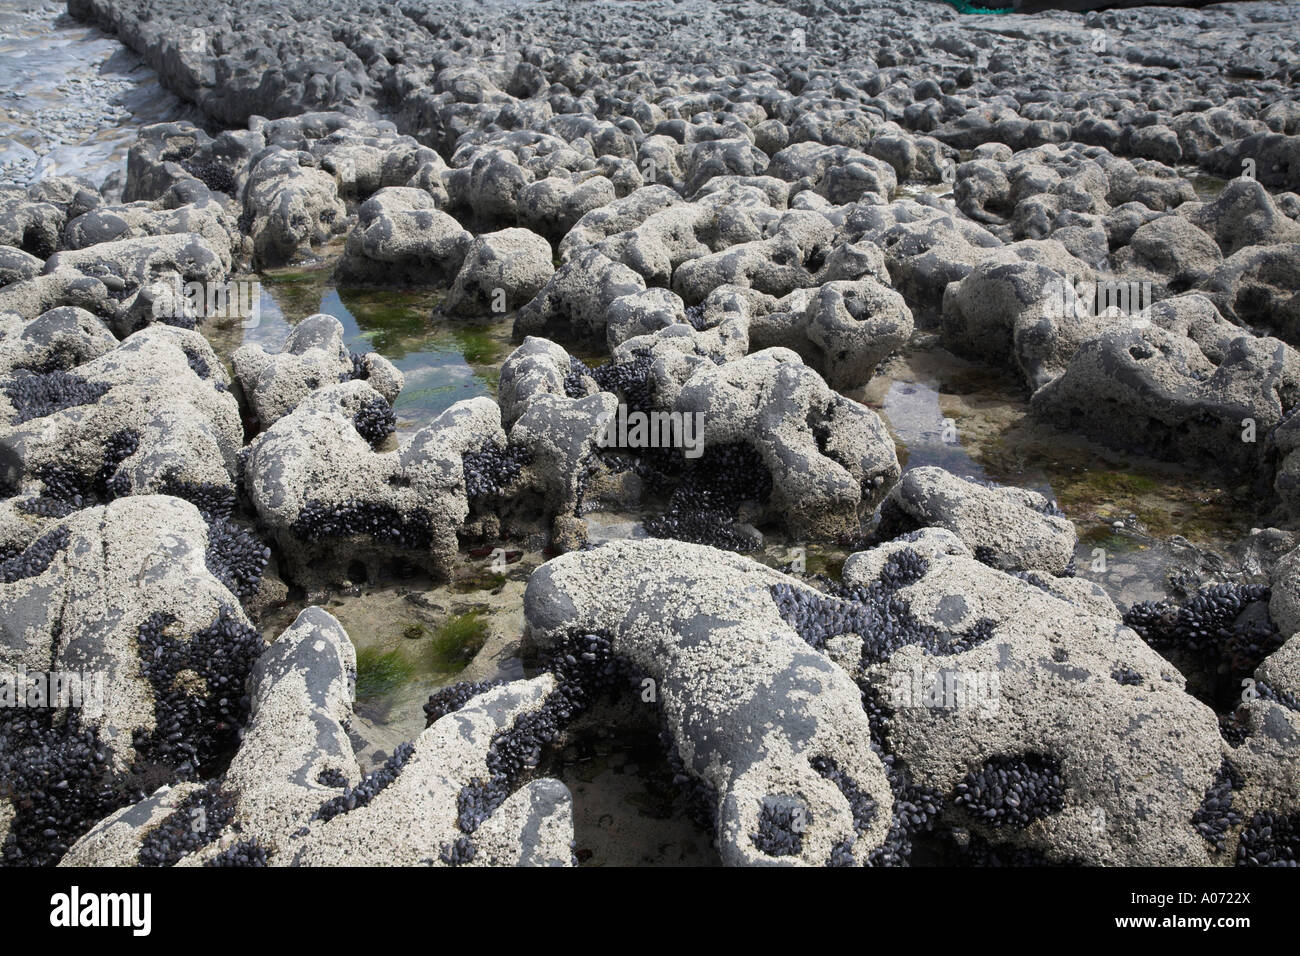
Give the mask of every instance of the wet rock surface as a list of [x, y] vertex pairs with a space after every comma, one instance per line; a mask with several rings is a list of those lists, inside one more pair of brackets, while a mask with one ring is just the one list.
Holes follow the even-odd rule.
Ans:
[[156, 73], [105, 31], [70, 17], [65, 3], [54, 0], [34, 0], [7, 5], [0, 15], [0, 48], [6, 69], [3, 115], [0, 125], [0, 185], [24, 186], [34, 178], [68, 174], [87, 177], [97, 188], [103, 184], [111, 194], [121, 194], [120, 166], [141, 125], [199, 112], [160, 86]]

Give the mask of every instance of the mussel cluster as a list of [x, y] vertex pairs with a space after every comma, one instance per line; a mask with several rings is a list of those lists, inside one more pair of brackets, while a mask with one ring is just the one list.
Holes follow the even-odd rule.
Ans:
[[996, 755], [986, 760], [980, 768], [970, 773], [957, 785], [953, 803], [987, 826], [1023, 828], [1037, 820], [1061, 811], [1064, 807], [1064, 785], [1059, 761], [1050, 755], [1034, 753]]
[[138, 855], [138, 865], [149, 867], [167, 867], [175, 865], [181, 858], [211, 843], [219, 837], [223, 829], [234, 820], [235, 796], [221, 789], [218, 781], [212, 781], [185, 798], [165, 819], [148, 831], [141, 843]]
[[374, 397], [363, 404], [353, 417], [353, 424], [357, 432], [374, 448], [381, 446], [396, 429], [396, 415], [388, 402], [381, 397]]
[[20, 371], [0, 386], [13, 406], [16, 416], [12, 424], [18, 424], [50, 415], [68, 408], [96, 403], [110, 389], [107, 384], [88, 381], [77, 374], [61, 370], [42, 373]]
[[315, 814], [315, 819], [327, 821], [339, 815], [367, 805], [381, 792], [395, 781], [414, 752], [414, 745], [408, 741], [396, 746], [393, 753], [380, 768], [366, 775], [355, 787], [346, 789], [344, 793], [331, 798], [324, 803]]
[[415, 508], [405, 514], [390, 504], [358, 500], [336, 503], [311, 498], [304, 505], [291, 525], [291, 532], [303, 542], [314, 543], [327, 539], [357, 536], [367, 537], [376, 542], [407, 550], [428, 550], [432, 543], [429, 513], [423, 508]]
[[[189, 636], [172, 636], [175, 618], [164, 612], [154, 612], [139, 626], [136, 640], [141, 673], [151, 685], [154, 701], [154, 728], [148, 732], [136, 730], [134, 744], [138, 757], [171, 768], [179, 779], [195, 777], [216, 757], [233, 749], [250, 705], [245, 686], [253, 665], [266, 646], [259, 633], [239, 619], [230, 609], [222, 607], [211, 624]], [[184, 671], [186, 679], [177, 680]]]
[[993, 637], [994, 621], [980, 620], [965, 632], [956, 633], [920, 622], [912, 615], [909, 603], [897, 591], [923, 577], [929, 567], [926, 559], [912, 548], [903, 548], [889, 557], [876, 581], [866, 587], [837, 587], [834, 593], [824, 593], [783, 583], [772, 585], [769, 590], [783, 619], [814, 649], [823, 649], [829, 639], [839, 635], [856, 634], [863, 640], [863, 663], [880, 663], [904, 646], [917, 644], [933, 655], [948, 655], [963, 652]]

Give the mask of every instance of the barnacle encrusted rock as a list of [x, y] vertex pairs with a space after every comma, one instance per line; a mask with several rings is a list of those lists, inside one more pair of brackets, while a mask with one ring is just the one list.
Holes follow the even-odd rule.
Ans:
[[322, 242], [347, 227], [347, 210], [339, 196], [337, 180], [326, 171], [302, 164], [300, 155], [275, 145], [263, 152], [250, 172], [243, 191], [244, 216], [248, 221], [256, 259], [260, 264], [272, 266], [286, 263], [303, 249]]
[[[321, 775], [335, 773], [351, 787], [362, 778], [344, 726], [351, 717], [352, 688], [349, 675], [355, 673], [355, 651], [345, 631], [331, 615], [317, 607], [308, 607], [258, 659], [249, 678], [252, 702], [249, 722], [222, 782], [222, 788], [238, 795], [230, 828], [245, 838], [254, 838], [271, 853], [280, 850], [294, 830], [306, 823], [324, 802], [338, 794], [338, 788], [320, 782]], [[160, 790], [145, 800], [106, 818], [78, 841], [61, 862], [65, 865], [136, 865], [143, 840], [195, 789], [193, 784]]]
[[674, 407], [678, 412], [702, 415], [705, 447], [745, 441], [755, 449], [772, 475], [771, 512], [782, 519], [791, 533], [829, 536], [856, 531], [862, 514], [871, 510], [901, 473], [894, 446], [882, 421], [873, 411], [834, 392], [791, 351], [774, 347], [711, 369], [700, 369], [683, 385]]
[[103, 305], [110, 327], [118, 336], [124, 336], [154, 321], [152, 290], [170, 277], [183, 283], [196, 282], [206, 284], [222, 282], [230, 272], [232, 263], [228, 241], [217, 244], [198, 233], [177, 233], [155, 236], [138, 236], [59, 252], [47, 261], [44, 270], [46, 276], [61, 275], [85, 277], [102, 281], [111, 293]]
[[1300, 643], [1294, 635], [1296, 551], [1278, 561], [1273, 571], [1273, 594], [1268, 610], [1288, 640], [1259, 664], [1251, 678], [1241, 681], [1241, 698], [1232, 719], [1241, 737], [1227, 755], [1216, 794], [1205, 823], [1223, 856], [1240, 866], [1294, 866], [1300, 846], [1300, 724]]
[[[1047, 591], [1031, 578], [1014, 577], [978, 562], [962, 542], [945, 529], [929, 529], [849, 558], [843, 581], [852, 588], [869, 588], [891, 569], [891, 557], [910, 554], [911, 574], [894, 593], [918, 624], [956, 633], [981, 625], [979, 641], [935, 661], [920, 644], [907, 644], [865, 669], [865, 677], [888, 708], [886, 747], [905, 761], [915, 780], [953, 797], [963, 824], [987, 839], [1036, 852], [1055, 862], [1077, 861], [1097, 865], [1201, 865], [1211, 862], [1209, 849], [1192, 820], [1218, 769], [1223, 749], [1214, 712], [1187, 693], [1182, 675], [1114, 617], [1099, 615], [1094, 604]], [[986, 693], [925, 696], [935, 679], [915, 680], [929, 671]], [[1139, 679], [1124, 682], [1112, 675], [1131, 673]]]
[[891, 490], [882, 505], [880, 534], [887, 538], [922, 527], [942, 527], [954, 533], [980, 559], [1005, 571], [1044, 570], [1056, 575], [1064, 574], [1072, 564], [1077, 536], [1072, 522], [1050, 501], [1033, 490], [1001, 486], [989, 486], [956, 476], [937, 466], [924, 466], [909, 470]]
[[644, 291], [620, 297], [611, 303], [606, 333], [606, 342], [611, 350], [632, 338], [651, 333], [678, 323], [687, 323], [685, 307], [680, 297], [669, 290], [660, 288], [649, 288]]
[[596, 249], [585, 249], [577, 253], [556, 271], [537, 295], [517, 311], [514, 326], [514, 336], [562, 334], [571, 337], [604, 340], [611, 304], [621, 296], [644, 291], [646, 286], [641, 276], [626, 266], [609, 259]]
[[34, 529], [42, 517], [59, 517], [76, 508], [131, 494], [168, 493], [194, 500], [204, 511], [228, 511], [234, 496], [234, 473], [243, 435], [238, 406], [228, 387], [227, 374], [207, 341], [198, 333], [157, 324], [137, 332], [113, 348], [67, 371], [34, 372], [18, 369], [0, 384], [0, 439], [0, 476], [22, 497], [0, 504], [0, 511], [21, 513]]
[[531, 464], [525, 469], [527, 485], [543, 499], [545, 512], [552, 517], [552, 534], [556, 544], [566, 547], [580, 546], [583, 533], [576, 519], [583, 492], [584, 469], [596, 453], [602, 436], [618, 407], [618, 399], [607, 391], [579, 398], [542, 393], [533, 397], [510, 431], [510, 444], [526, 452]]
[[1226, 258], [1205, 283], [1204, 287], [1226, 317], [1243, 324], [1256, 325], [1275, 330], [1280, 337], [1300, 346], [1300, 301], [1295, 294], [1300, 281], [1297, 257], [1300, 253], [1300, 242], [1294, 241], [1244, 247]]
[[1285, 411], [1300, 401], [1300, 363], [1295, 352], [1279, 340], [1239, 335], [1212, 359], [1195, 341], [1154, 324], [1113, 328], [1082, 344], [1062, 375], [1039, 389], [1032, 398], [1032, 412], [1063, 427], [1076, 428], [1110, 446], [1139, 449], [1165, 459], [1214, 461], [1221, 469], [1250, 472], [1259, 466], [1261, 444], [1257, 438], [1279, 423]]
[[3, 625], [5, 662], [11, 669], [23, 665], [34, 671], [48, 668], [52, 661], [57, 669], [102, 671], [106, 685], [101, 733], [115, 766], [124, 770], [133, 754], [132, 731], [154, 731], [160, 694], [187, 686], [193, 694], [216, 694], [218, 687], [203, 687], [202, 681], [152, 689], [141, 667], [138, 631], [157, 613], [170, 617], [167, 633], [190, 635], [205, 629], [221, 614], [244, 626], [248, 624], [237, 600], [218, 578], [220, 569], [209, 566], [207, 522], [192, 504], [169, 496], [147, 495], [123, 499], [105, 506], [85, 509], [61, 521], [42, 541], [54, 536], [64, 542], [37, 572], [3, 584]]
[[7, 376], [19, 368], [34, 372], [46, 372], [58, 369], [66, 370], [94, 359], [117, 346], [118, 340], [99, 318], [84, 309], [73, 306], [64, 306], [47, 311], [29, 321], [14, 313], [0, 313], [0, 375]]
[[563, 347], [547, 339], [535, 336], [526, 336], [522, 344], [507, 357], [502, 366], [498, 388], [498, 401], [501, 407], [503, 423], [508, 429], [517, 421], [535, 397], [546, 394], [560, 396], [566, 395], [566, 378], [570, 375], [572, 367], [569, 354]]
[[471, 245], [472, 237], [455, 219], [439, 209], [436, 199], [423, 189], [402, 186], [381, 189], [362, 204], [358, 211], [358, 221], [349, 234], [343, 256], [338, 265], [339, 279], [351, 282], [402, 282], [441, 285], [449, 284], [460, 270]]
[[309, 398], [250, 443], [244, 457], [244, 475], [248, 493], [263, 525], [276, 537], [289, 560], [291, 576], [305, 585], [347, 579], [354, 564], [380, 566], [397, 556], [422, 563], [435, 573], [446, 574], [457, 551], [457, 532], [469, 513], [462, 455], [488, 445], [505, 446], [499, 410], [491, 399], [479, 398], [455, 404], [393, 451], [377, 452], [359, 431], [356, 417], [343, 414], [358, 396], [326, 389]]
[[833, 248], [836, 230], [827, 218], [809, 209], [789, 210], [767, 229], [764, 237], [728, 246], [721, 250], [683, 262], [673, 273], [672, 287], [689, 305], [701, 302], [716, 288], [723, 285], [734, 285], [779, 297], [817, 284], [817, 273]]
[[[791, 579], [752, 561], [707, 547], [667, 541], [622, 541], [556, 558], [532, 574], [525, 597], [526, 633], [542, 649], [558, 647], [567, 635], [593, 632], [611, 634], [613, 654], [655, 681], [662, 718], [688, 773], [715, 791], [720, 851], [725, 864], [826, 863], [843, 843], [862, 861], [885, 840], [893, 801], [881, 762], [871, 748], [870, 730], [857, 687], [841, 669], [805, 643], [781, 617], [768, 589]], [[785, 816], [788, 844], [779, 856], [763, 851], [764, 817]], [[870, 813], [818, 770], [819, 758], [829, 758], [852, 783], [844, 789], [868, 798]]]
[[[206, 820], [196, 836], [190, 804], [200, 788], [192, 784], [163, 790], [102, 820], [70, 850], [63, 862], [70, 865], [134, 865], [153, 853], [176, 865], [222, 865], [233, 856], [262, 865], [440, 865], [452, 862], [452, 847], [466, 836], [460, 827], [462, 791], [492, 774], [485, 762], [497, 737], [540, 706], [555, 685], [548, 675], [499, 687], [473, 699], [429, 727], [411, 744], [402, 744], [382, 769], [363, 776], [352, 751], [346, 728], [351, 719], [356, 656], [347, 634], [335, 618], [315, 606], [307, 608], [258, 660], [251, 674], [251, 719], [226, 773], [206, 786], [226, 807], [215, 824]], [[571, 860], [572, 822], [571, 799], [563, 783], [543, 778], [524, 783], [477, 826], [471, 860], [476, 865], [568, 865]]]
[[543, 778], [526, 783], [499, 804], [473, 831], [473, 853], [467, 860], [453, 854], [457, 843], [465, 839], [460, 799], [465, 789], [493, 775], [488, 759], [494, 739], [540, 709], [555, 683], [549, 674], [526, 681], [516, 681], [488, 691], [428, 727], [415, 741], [396, 779], [365, 805], [312, 824], [290, 851], [296, 865], [432, 865], [464, 862], [479, 865], [565, 866], [571, 863], [572, 805], [570, 793], [559, 781]]
[[814, 290], [795, 291], [778, 303], [776, 310], [752, 321], [749, 330], [752, 346], [758, 349], [774, 346], [784, 346], [798, 352], [809, 365], [821, 373], [833, 389], [857, 388], [870, 380], [877, 365], [891, 353], [907, 343], [913, 328], [912, 315], [901, 295], [871, 277], [852, 281], [831, 281]]
[[[109, 288], [105, 280], [69, 269], [64, 269], [50, 274], [43, 273], [0, 287], [0, 313], [13, 313], [29, 320], [34, 319], [46, 312], [60, 307], [69, 306], [82, 308], [108, 322], [115, 318], [119, 311], [117, 301], [111, 297]], [[106, 277], [108, 282], [117, 283], [110, 277]]]
[[213, 249], [237, 252], [241, 245], [241, 237], [231, 210], [221, 202], [223, 197], [195, 180], [187, 179], [176, 184], [156, 200], [100, 206], [71, 220], [64, 229], [64, 248], [80, 249], [103, 243], [143, 236], [158, 236], [172, 234], [192, 234], [202, 236]]
[[[739, 311], [713, 313], [718, 325], [698, 330], [687, 324], [675, 324], [624, 343], [615, 351], [615, 361], [594, 371], [575, 363], [563, 348], [547, 340], [530, 336], [503, 365], [500, 392], [504, 420], [511, 421], [510, 444], [530, 453], [529, 484], [545, 498], [547, 513], [569, 520], [582, 501], [585, 467], [593, 463], [604, 442], [611, 447], [618, 445], [608, 430], [620, 406], [674, 416], [698, 429], [692, 460], [741, 446], [757, 457], [751, 466], [736, 458], [736, 466], [755, 471], [755, 475], [727, 475], [744, 484], [750, 477], [772, 489], [762, 500], [763, 517], [795, 534], [826, 536], [855, 532], [900, 473], [894, 446], [880, 418], [869, 409], [834, 392], [790, 350], [775, 348], [741, 357], [746, 321], [743, 302], [733, 303]], [[682, 449], [668, 449], [666, 453], [681, 457]]]
[[946, 346], [956, 354], [1004, 363], [1014, 354], [1032, 388], [1037, 388], [1059, 372], [1084, 336], [1100, 331], [1101, 321], [1077, 314], [1072, 297], [1067, 304], [1066, 289], [1073, 293], [1075, 280], [1089, 278], [1091, 269], [1081, 275], [1064, 276], [1043, 265], [1026, 261], [1004, 262], [992, 260], [977, 265], [962, 280], [950, 284], [944, 292], [942, 332]]
[[336, 317], [321, 312], [297, 322], [277, 353], [269, 353], [258, 344], [246, 344], [237, 349], [231, 359], [234, 370], [254, 414], [263, 427], [269, 427], [293, 409], [305, 397], [317, 389], [355, 378], [365, 379], [390, 405], [396, 398], [404, 383], [403, 375], [385, 358], [374, 351], [353, 357], [344, 343], [344, 328]]
[[464, 315], [501, 314], [515, 309], [534, 298], [554, 273], [551, 248], [546, 240], [526, 229], [513, 228], [478, 236], [470, 243], [462, 264], [456, 275], [444, 307], [448, 313]]
[[1300, 632], [1300, 547], [1283, 556], [1274, 564], [1270, 572], [1271, 594], [1269, 606], [1270, 616], [1277, 625], [1284, 636], [1293, 636]]
[[[18, 556], [0, 565], [0, 665], [6, 673], [52, 671], [78, 675], [79, 706], [47, 695], [60, 709], [6, 710], [0, 755], [8, 781], [3, 831], [5, 859], [52, 862], [105, 811], [128, 801], [136, 780], [185, 778], [233, 747], [242, 716], [242, 685], [264, 644], [225, 583], [234, 565], [265, 557], [260, 546], [247, 540], [244, 553], [213, 548], [207, 521], [191, 503], [167, 496], [137, 496], [82, 510], [60, 522]], [[69, 791], [47, 789], [60, 778], [69, 780]], [[66, 721], [49, 720], [57, 711]]]

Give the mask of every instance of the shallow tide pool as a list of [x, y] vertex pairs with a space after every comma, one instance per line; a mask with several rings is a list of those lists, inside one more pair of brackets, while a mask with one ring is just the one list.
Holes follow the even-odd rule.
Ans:
[[295, 324], [311, 314], [324, 313], [337, 317], [343, 326], [347, 346], [354, 352], [380, 352], [405, 375], [405, 385], [395, 404], [399, 439], [418, 430], [456, 402], [482, 396], [495, 398], [500, 366], [513, 347], [510, 341], [512, 319], [482, 320], [436, 319], [435, 312], [443, 293], [424, 290], [389, 290], [337, 287], [328, 261], [317, 268], [267, 271], [256, 277], [260, 284], [259, 315], [248, 329], [233, 320], [213, 320], [200, 327], [224, 362], [243, 343], [257, 344], [270, 351], [277, 350]]

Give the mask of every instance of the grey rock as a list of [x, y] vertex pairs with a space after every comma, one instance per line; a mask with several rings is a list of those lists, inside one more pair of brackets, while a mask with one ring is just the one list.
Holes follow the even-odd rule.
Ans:
[[1287, 243], [1244, 247], [1226, 258], [1203, 285], [1203, 289], [1214, 301], [1224, 316], [1237, 323], [1269, 328], [1289, 343], [1300, 345], [1300, 277], [1299, 270], [1300, 243]]
[[249, 444], [244, 461], [245, 486], [261, 522], [279, 542], [288, 561], [288, 576], [308, 587], [348, 581], [354, 566], [380, 566], [398, 554], [438, 575], [447, 575], [458, 549], [457, 532], [470, 513], [463, 469], [463, 453], [506, 444], [497, 405], [483, 397], [455, 404], [393, 451], [376, 452], [358, 432], [349, 411], [371, 391], [361, 383], [345, 383], [315, 392]]
[[[320, 607], [308, 607], [258, 660], [251, 678], [252, 715], [237, 752], [216, 787], [234, 803], [234, 819], [177, 860], [179, 866], [201, 865], [242, 844], [256, 843], [270, 865], [440, 865], [444, 851], [464, 835], [457, 824], [460, 790], [489, 774], [485, 760], [494, 736], [521, 715], [537, 708], [555, 684], [549, 675], [489, 691], [429, 728], [413, 742], [413, 751], [390, 784], [354, 807], [324, 819], [319, 812], [362, 782], [346, 729], [354, 717], [352, 706], [356, 653], [339, 622]], [[474, 865], [569, 865], [572, 834], [571, 797], [560, 782], [541, 778], [518, 789], [475, 831]], [[133, 865], [151, 834], [194, 786], [165, 789], [103, 820], [74, 846], [63, 862], [68, 865]]]
[[1280, 421], [1283, 411], [1299, 400], [1296, 354], [1280, 341], [1242, 336], [1232, 341], [1216, 365], [1191, 339], [1152, 326], [1115, 328], [1085, 342], [1073, 356], [1065, 373], [1035, 392], [1031, 404], [1034, 413], [1117, 447], [1139, 447], [1156, 456], [1178, 460], [1202, 459], [1231, 470], [1253, 471], [1259, 459], [1261, 445], [1243, 440], [1248, 418], [1261, 436]]
[[[78, 275], [101, 281], [112, 294], [105, 306], [110, 310], [110, 328], [123, 337], [158, 319], [154, 305], [154, 290], [170, 286], [169, 277], [183, 283], [197, 282], [205, 286], [224, 282], [231, 269], [232, 263], [228, 242], [215, 246], [201, 235], [192, 233], [145, 235], [96, 244], [83, 249], [69, 249], [56, 254], [46, 261], [45, 275]], [[59, 305], [83, 303], [63, 301]]]
[[908, 342], [913, 329], [912, 315], [901, 295], [871, 277], [854, 281], [830, 281], [815, 289], [795, 291], [778, 303], [776, 311], [757, 318], [750, 325], [750, 341], [756, 350], [780, 345], [796, 351], [804, 361], [823, 375], [830, 387], [843, 390], [859, 387], [869, 381], [879, 363]]
[[814, 370], [804, 365], [794, 353], [780, 348], [764, 350], [721, 366], [700, 369], [683, 385], [674, 410], [704, 416], [704, 447], [744, 440], [758, 452], [774, 481], [769, 510], [796, 536], [807, 534], [822, 537], [855, 532], [864, 510], [869, 513], [900, 473], [895, 450], [882, 421], [872, 411], [832, 391]]
[[243, 197], [244, 215], [251, 224], [250, 232], [257, 261], [263, 265], [283, 265], [310, 247], [325, 241], [346, 227], [347, 217], [346, 207], [339, 197], [337, 182], [333, 176], [320, 169], [303, 165], [301, 155], [276, 146], [270, 147], [258, 158], [249, 175]]
[[1258, 181], [1238, 178], [1229, 182], [1217, 198], [1189, 215], [1189, 219], [1212, 236], [1220, 246], [1223, 256], [1227, 257], [1248, 246], [1283, 244], [1300, 242], [1300, 223], [1289, 217], [1280, 209], [1268, 192]]
[[[966, 776], [994, 756], [1015, 759], [1027, 754], [1054, 761], [1060, 781], [1060, 804], [1042, 803], [1029, 825], [992, 826], [980, 813], [955, 806], [952, 819], [994, 843], [1032, 850], [1058, 863], [1071, 860], [1094, 865], [1166, 865], [1175, 859], [1202, 866], [1210, 862], [1209, 848], [1191, 820], [1220, 764], [1222, 748], [1214, 712], [1185, 692], [1182, 676], [1119, 621], [976, 561], [954, 535], [933, 528], [914, 541], [900, 540], [850, 557], [845, 566], [844, 582], [863, 588], [878, 580], [889, 555], [910, 549], [924, 558], [924, 574], [896, 592], [918, 623], [961, 634], [983, 620], [991, 636], [971, 648], [936, 659], [916, 644], [905, 645], [863, 675], [892, 709], [889, 749], [904, 761], [916, 783], [935, 788], [952, 798]], [[961, 697], [928, 699], [925, 675], [941, 672], [966, 685]], [[1123, 666], [1143, 676], [1141, 685], [1122, 685], [1110, 675]]]
[[[7, 394], [0, 397], [0, 415], [9, 423], [0, 426], [0, 464], [9, 484], [20, 489], [24, 497], [59, 498], [67, 493], [50, 487], [74, 474], [88, 488], [99, 473], [117, 497], [162, 492], [200, 499], [234, 496], [233, 477], [243, 434], [237, 403], [227, 387], [229, 380], [211, 348], [199, 333], [154, 325], [71, 370], [88, 387], [90, 403], [61, 405], [65, 399], [18, 414]], [[49, 479], [51, 470], [64, 479]]]
[[[356, 369], [344, 341], [344, 329], [336, 317], [321, 313], [305, 318], [295, 326], [277, 352], [269, 353], [257, 344], [242, 345], [232, 356], [232, 365], [254, 416], [263, 427], [269, 427], [290, 412], [308, 395], [317, 389], [353, 379]], [[384, 357], [376, 353], [367, 353], [361, 358], [366, 380], [391, 405], [403, 386], [403, 376]]]
[[541, 237], [525, 229], [513, 228], [476, 237], [469, 246], [463, 263], [455, 278], [444, 306], [452, 314], [479, 315], [512, 311], [535, 297], [555, 272], [550, 245]]
[[337, 270], [339, 278], [346, 282], [379, 283], [400, 282], [441, 285], [450, 283], [460, 270], [470, 249], [472, 236], [449, 215], [438, 209], [436, 200], [425, 191], [410, 187], [386, 187], [367, 199], [358, 209], [358, 221], [351, 231]]
[[514, 324], [514, 333], [517, 339], [529, 335], [565, 334], [570, 337], [604, 339], [611, 304], [621, 296], [644, 291], [645, 283], [639, 275], [624, 265], [612, 261], [595, 249], [588, 249], [577, 254], [560, 266], [537, 295], [517, 311]]
[[87, 311], [71, 306], [65, 306], [48, 311], [27, 323], [14, 313], [0, 314], [0, 375], [8, 375], [17, 369], [38, 370], [68, 369], [93, 360], [116, 346], [118, 341], [99, 319]]
[[[614, 654], [654, 680], [659, 709], [689, 775], [710, 787], [716, 801], [718, 843], [725, 865], [825, 864], [835, 844], [848, 843], [862, 861], [885, 840], [892, 800], [881, 763], [871, 749], [869, 728], [853, 682], [826, 657], [807, 646], [780, 616], [768, 588], [793, 580], [754, 562], [706, 547], [666, 541], [624, 541], [551, 560], [531, 576], [524, 600], [529, 637], [541, 648], [554, 647], [566, 633], [603, 632], [612, 636]], [[764, 806], [785, 796], [804, 809], [802, 836], [792, 854], [772, 857], [755, 845]], [[829, 757], [876, 805], [872, 819], [859, 831], [843, 792], [809, 765], [812, 756]]]
[[1040, 569], [1059, 576], [1068, 572], [1073, 563], [1077, 537], [1073, 524], [1045, 497], [1031, 490], [1004, 486], [989, 486], [956, 476], [939, 467], [926, 466], [909, 470], [889, 493], [882, 505], [880, 534], [890, 537], [921, 528], [934, 527], [947, 529], [984, 562], [1005, 571], [1027, 571]]
[[[80, 511], [60, 522], [67, 542], [39, 574], [0, 585], [0, 655], [8, 671], [23, 667], [35, 672], [50, 669], [101, 675], [98, 700], [88, 700], [80, 715], [85, 726], [97, 728], [115, 778], [127, 773], [137, 754], [132, 732], [139, 731], [146, 739], [163, 716], [161, 695], [141, 670], [138, 634], [154, 614], [168, 614], [173, 620], [166, 630], [180, 642], [188, 641], [222, 615], [247, 628], [248, 623], [238, 601], [204, 564], [209, 528], [195, 506], [173, 497], [144, 495]], [[197, 683], [178, 689], [186, 696], [215, 699], [222, 691]], [[214, 729], [191, 725], [179, 727], [187, 736]]]

